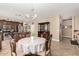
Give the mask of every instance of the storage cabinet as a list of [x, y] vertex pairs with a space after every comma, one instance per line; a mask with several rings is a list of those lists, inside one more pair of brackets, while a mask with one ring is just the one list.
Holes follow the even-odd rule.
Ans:
[[44, 34], [43, 33], [47, 34], [44, 36], [48, 37], [50, 33], [50, 23], [48, 22], [44, 22], [42, 23], [38, 23], [38, 37], [40, 37]]
[[0, 31], [0, 51], [2, 48], [2, 38], [3, 40], [2, 36], [3, 38], [2, 34], [3, 35]]
[[18, 32], [18, 26], [19, 24], [23, 25], [23, 23], [16, 22], [12, 21], [0, 20], [0, 31], [5, 31], [6, 32], [11, 31]]
[[[0, 20], [0, 32], [4, 33], [3, 34], [3, 38], [5, 36], [7, 36], [12, 32], [13, 33], [14, 32], [18, 32], [18, 25], [21, 24], [22, 26], [23, 23], [12, 21]], [[5, 39], [3, 39], [3, 40], [4, 40]]]

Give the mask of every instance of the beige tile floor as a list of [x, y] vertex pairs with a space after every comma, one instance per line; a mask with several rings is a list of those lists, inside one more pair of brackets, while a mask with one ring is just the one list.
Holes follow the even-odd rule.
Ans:
[[62, 42], [58, 42], [52, 41], [52, 55], [55, 56], [78, 56], [79, 54], [79, 50], [78, 46], [72, 45], [71, 46], [70, 39], [64, 39], [64, 37]]
[[[79, 56], [79, 50], [78, 46], [71, 45], [70, 40], [71, 39], [63, 39], [63, 41], [61, 42], [52, 41], [52, 47], [51, 45], [52, 50], [51, 53], [52, 51], [52, 56]], [[3, 47], [1, 52], [0, 50], [0, 56], [10, 56], [11, 55], [10, 52], [9, 40], [6, 40], [2, 42], [2, 47]]]
[[10, 50], [9, 40], [6, 40], [2, 42], [2, 50], [0, 52], [0, 56], [10, 56], [11, 54], [10, 55], [11, 48]]

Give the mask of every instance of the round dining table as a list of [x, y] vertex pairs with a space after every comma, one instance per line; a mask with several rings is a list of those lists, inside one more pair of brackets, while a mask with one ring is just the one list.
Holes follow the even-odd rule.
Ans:
[[30, 37], [25, 37], [27, 38], [23, 38], [18, 41], [16, 45], [16, 49], [17, 51], [21, 51], [22, 54], [35, 53], [43, 51], [45, 48], [45, 38], [38, 37], [34, 37], [33, 39]]

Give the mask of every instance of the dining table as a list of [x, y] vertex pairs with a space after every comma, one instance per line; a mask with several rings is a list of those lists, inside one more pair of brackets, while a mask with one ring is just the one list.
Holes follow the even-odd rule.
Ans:
[[25, 37], [27, 38], [23, 38], [19, 40], [16, 44], [16, 51], [20, 51], [19, 54], [21, 52], [22, 55], [30, 53], [34, 53], [32, 54], [37, 53], [43, 51], [44, 51], [45, 47], [45, 38], [39, 37], [32, 37], [34, 38], [30, 37]]

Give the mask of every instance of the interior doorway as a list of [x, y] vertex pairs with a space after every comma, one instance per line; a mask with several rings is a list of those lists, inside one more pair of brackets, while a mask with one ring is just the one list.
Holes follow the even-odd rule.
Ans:
[[62, 20], [62, 40], [65, 39], [72, 39], [72, 19], [66, 19]]

